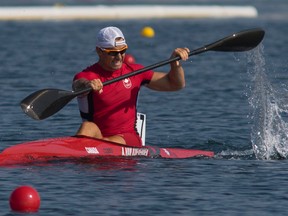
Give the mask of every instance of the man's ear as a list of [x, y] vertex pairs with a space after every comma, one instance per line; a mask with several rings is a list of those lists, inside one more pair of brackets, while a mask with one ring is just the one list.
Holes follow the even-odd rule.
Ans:
[[101, 55], [102, 54], [102, 50], [98, 47], [96, 47], [95, 50], [98, 55]]

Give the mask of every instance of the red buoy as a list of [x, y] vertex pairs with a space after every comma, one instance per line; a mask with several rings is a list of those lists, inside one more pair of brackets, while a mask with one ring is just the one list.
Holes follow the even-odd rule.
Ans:
[[40, 206], [40, 197], [37, 191], [37, 190], [30, 186], [20, 186], [13, 191], [10, 196], [10, 200], [9, 201], [11, 210], [21, 212], [37, 212]]
[[135, 64], [136, 62], [134, 57], [130, 54], [125, 54], [125, 57], [124, 62], [130, 64]]

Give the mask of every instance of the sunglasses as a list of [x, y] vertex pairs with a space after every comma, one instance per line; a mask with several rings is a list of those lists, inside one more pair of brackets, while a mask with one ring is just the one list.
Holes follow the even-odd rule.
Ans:
[[101, 50], [111, 56], [116, 56], [120, 53], [122, 55], [127, 51], [128, 47], [126, 46], [121, 49], [116, 51], [115, 50], [111, 50], [100, 48]]

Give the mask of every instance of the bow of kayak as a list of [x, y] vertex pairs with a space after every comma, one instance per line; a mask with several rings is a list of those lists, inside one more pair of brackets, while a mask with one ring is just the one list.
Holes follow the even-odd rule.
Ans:
[[58, 138], [52, 138], [27, 142], [4, 149], [0, 155], [0, 165], [9, 165], [30, 163], [37, 162], [47, 162], [59, 159], [72, 159], [103, 157], [134, 157], [165, 158], [179, 158], [206, 157], [213, 157], [214, 153], [210, 151], [188, 149], [172, 148], [162, 148], [151, 146], [135, 147], [131, 147], [98, 139], [83, 137], [62, 137]]

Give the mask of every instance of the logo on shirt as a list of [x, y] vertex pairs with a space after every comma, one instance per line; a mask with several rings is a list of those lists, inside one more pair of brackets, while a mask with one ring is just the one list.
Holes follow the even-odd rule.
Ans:
[[124, 86], [126, 86], [124, 87], [128, 89], [131, 88], [132, 84], [131, 80], [128, 78], [127, 78], [122, 81]]

